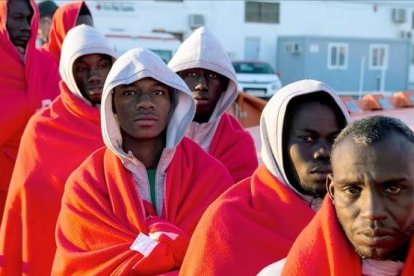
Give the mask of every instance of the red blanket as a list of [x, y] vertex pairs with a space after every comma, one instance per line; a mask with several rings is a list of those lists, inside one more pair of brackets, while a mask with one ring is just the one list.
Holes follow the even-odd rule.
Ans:
[[60, 59], [61, 49], [63, 41], [68, 31], [75, 26], [78, 15], [83, 2], [84, 1], [77, 1], [75, 2], [65, 3], [57, 9], [53, 17], [52, 25], [49, 34], [49, 42], [43, 46], [41, 50], [47, 52], [58, 62]]
[[52, 100], [56, 97], [59, 91], [58, 86], [59, 77], [56, 65], [51, 58], [39, 52], [35, 47], [35, 42], [38, 25], [38, 13], [37, 6], [33, 0], [30, 3], [34, 11], [31, 23], [31, 36], [27, 46], [25, 64], [21, 59], [15, 47], [10, 40], [8, 34], [6, 27], [7, 11], [7, 1], [0, 1], [0, 115], [0, 166], [1, 170], [0, 177], [0, 223], [8, 187], [19, 145], [21, 135], [28, 120], [33, 113], [38, 109], [42, 107], [42, 101], [47, 99]]
[[65, 84], [61, 82], [61, 94], [50, 107], [35, 115], [31, 118], [23, 135], [22, 140], [10, 186], [8, 198], [6, 203], [3, 223], [0, 233], [0, 255], [4, 256], [3, 265], [0, 269], [6, 275], [20, 275], [24, 272], [28, 272], [32, 275], [50, 275], [56, 246], [54, 237], [57, 217], [60, 210], [65, 181], [69, 175], [87, 156], [100, 147], [104, 146], [101, 134], [99, 109], [87, 105], [68, 90]]
[[[282, 275], [329, 275], [338, 276], [361, 275], [362, 270], [360, 258], [354, 251], [352, 246], [348, 241], [341, 228], [338, 222], [332, 202], [329, 197], [326, 197], [320, 210], [311, 222], [303, 231], [295, 242], [290, 251], [283, 269]], [[411, 246], [409, 254], [406, 260], [402, 276], [414, 275], [414, 236], [411, 241]]]
[[193, 236], [180, 273], [182, 275], [255, 275], [265, 266], [286, 256], [296, 237], [314, 215], [313, 210], [292, 191], [281, 183], [269, 172], [265, 166], [261, 165], [251, 177], [235, 185], [215, 201], [209, 208], [201, 220]]
[[[52, 271], [58, 275], [70, 275], [76, 273], [83, 275], [108, 275], [112, 273], [117, 275], [129, 273], [141, 275], [162, 273], [179, 268], [192, 233], [203, 212], [212, 201], [233, 183], [227, 169], [190, 140], [185, 137], [177, 147], [172, 160], [166, 172], [164, 200], [164, 209], [161, 216], [157, 217], [151, 205], [139, 198], [136, 186], [133, 182], [130, 172], [125, 169], [120, 159], [109, 150], [101, 149], [88, 158], [70, 177], [66, 185], [57, 227], [57, 240], [58, 246]], [[129, 249], [139, 235], [140, 242], [141, 253]], [[148, 238], [150, 234], [158, 243]]]
[[251, 136], [240, 124], [234, 117], [227, 113], [222, 116], [210, 146], [209, 153], [223, 163], [230, 173], [233, 178], [234, 184], [250, 176], [258, 166], [258, 162], [254, 142]]

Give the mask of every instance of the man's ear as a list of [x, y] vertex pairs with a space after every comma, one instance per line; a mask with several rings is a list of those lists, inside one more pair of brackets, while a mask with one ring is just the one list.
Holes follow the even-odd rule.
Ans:
[[334, 184], [333, 175], [331, 174], [329, 174], [326, 180], [326, 187], [328, 194], [334, 204]]

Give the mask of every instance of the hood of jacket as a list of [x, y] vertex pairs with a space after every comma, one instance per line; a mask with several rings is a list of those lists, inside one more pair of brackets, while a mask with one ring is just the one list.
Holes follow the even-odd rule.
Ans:
[[298, 192], [288, 180], [286, 176], [283, 160], [282, 139], [283, 125], [285, 120], [286, 108], [290, 101], [296, 97], [321, 91], [325, 92], [332, 97], [341, 111], [347, 123], [351, 121], [350, 116], [346, 107], [334, 90], [326, 84], [319, 81], [308, 79], [294, 82], [280, 89], [269, 101], [266, 105], [262, 113], [260, 121], [260, 131], [262, 147], [261, 148], [261, 156], [264, 164], [270, 172], [287, 186], [303, 198], [306, 199], [306, 196]]
[[53, 16], [52, 24], [50, 28], [49, 34], [49, 41], [44, 47], [56, 60], [60, 60], [61, 50], [62, 44], [69, 30], [75, 26], [80, 10], [83, 5], [89, 9], [84, 1], [76, 1], [65, 3], [58, 8]]
[[178, 49], [176, 53], [168, 64], [169, 67], [175, 72], [181, 71], [194, 68], [201, 68], [213, 71], [222, 75], [229, 79], [229, 83], [226, 90], [222, 94], [209, 120], [209, 122], [215, 121], [230, 107], [237, 97], [237, 81], [235, 71], [225, 49], [216, 37], [206, 27], [200, 27], [193, 32], [181, 45]]
[[59, 72], [63, 81], [64, 81], [71, 92], [88, 104], [91, 104], [81, 93], [75, 81], [72, 68], [76, 59], [82, 56], [90, 54], [106, 54], [116, 59], [116, 54], [112, 47], [102, 33], [99, 32], [96, 28], [82, 24], [71, 29], [67, 34], [63, 42], [61, 56], [59, 66]]
[[176, 74], [167, 67], [162, 59], [152, 52], [148, 50], [139, 48], [135, 48], [124, 53], [113, 65], [107, 77], [104, 87], [101, 103], [101, 122], [103, 139], [107, 147], [117, 155], [123, 158], [127, 157], [126, 153], [122, 150], [122, 138], [119, 124], [112, 108], [112, 92], [114, 88], [118, 86], [132, 83], [145, 78], [152, 78], [173, 88], [173, 103], [169, 121], [166, 133], [166, 149], [174, 149], [181, 140], [195, 113], [195, 105], [190, 91], [184, 81]]
[[[7, 1], [2, 0], [0, 3], [0, 40], [1, 46], [0, 48], [2, 52], [14, 57], [14, 58], [20, 62], [21, 58], [16, 48], [13, 44], [10, 38], [7, 28], [8, 4], [11, 0], [5, 0]], [[35, 47], [39, 22], [39, 13], [38, 8], [34, 0], [29, 0], [28, 3], [31, 7], [33, 12], [30, 24], [30, 37], [27, 43], [26, 47], [26, 51], [25, 56], [29, 52], [33, 51], [36, 49]], [[13, 75], [14, 73], [13, 71], [8, 74]], [[5, 65], [4, 68], [8, 68]]]

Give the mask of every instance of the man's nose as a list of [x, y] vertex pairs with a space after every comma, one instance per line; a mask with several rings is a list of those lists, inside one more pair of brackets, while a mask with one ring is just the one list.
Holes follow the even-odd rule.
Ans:
[[100, 68], [96, 68], [92, 67], [91, 69], [90, 67], [88, 79], [91, 81], [92, 80], [100, 79], [101, 75], [101, 73], [99, 69]]
[[322, 140], [318, 143], [316, 151], [314, 153], [314, 157], [315, 159], [322, 158], [329, 158], [330, 156], [332, 144], [330, 142], [323, 140]]
[[365, 190], [363, 196], [363, 200], [361, 200], [361, 204], [360, 208], [362, 217], [371, 221], [375, 221], [382, 220], [386, 218], [386, 212], [381, 196], [377, 191], [373, 190]]
[[155, 108], [155, 105], [151, 96], [147, 93], [141, 93], [137, 95], [137, 100], [136, 107], [138, 110], [140, 109], [149, 110], [147, 109], [151, 110]]
[[205, 78], [204, 74], [200, 74], [196, 80], [194, 88], [196, 90], [202, 91], [200, 90], [206, 90], [208, 88], [206, 76]]
[[30, 21], [28, 20], [22, 20], [20, 26], [20, 30], [23, 31], [29, 31], [30, 33]]

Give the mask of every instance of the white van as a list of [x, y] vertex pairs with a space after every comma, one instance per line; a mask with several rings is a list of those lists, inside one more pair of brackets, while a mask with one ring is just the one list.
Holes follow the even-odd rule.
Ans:
[[130, 34], [104, 33], [110, 44], [113, 45], [114, 49], [119, 56], [130, 49], [137, 47], [146, 48], [153, 51], [158, 54], [167, 64], [177, 50], [181, 43], [174, 35], [166, 33], [159, 33], [137, 34]]

